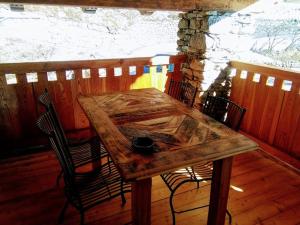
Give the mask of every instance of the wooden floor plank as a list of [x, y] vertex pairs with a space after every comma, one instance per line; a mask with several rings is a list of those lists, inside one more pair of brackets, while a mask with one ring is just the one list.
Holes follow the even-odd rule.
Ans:
[[291, 207], [292, 208], [287, 209], [280, 213], [275, 216], [272, 217], [265, 220], [261, 221], [259, 225], [294, 225], [295, 223], [295, 218], [299, 217], [300, 207], [300, 203], [299, 205]]
[[[228, 207], [233, 216], [233, 225], [295, 225], [300, 224], [300, 177], [298, 173], [267, 158], [260, 151], [246, 153], [238, 156], [234, 159]], [[60, 168], [55, 156], [52, 152], [44, 152], [0, 161], [0, 224], [27, 225], [57, 225], [57, 217], [64, 202], [63, 190], [62, 185], [55, 189], [55, 180]], [[131, 220], [131, 194], [126, 194], [127, 203], [123, 208], [119, 197], [89, 210], [86, 214], [86, 224], [93, 225], [103, 224], [108, 225], [128, 224]], [[172, 224], [169, 202], [169, 191], [159, 176], [153, 178], [152, 185], [152, 215], [151, 220], [153, 225], [165, 225]], [[181, 209], [207, 203], [210, 189], [209, 181], [200, 189], [196, 189], [194, 185], [188, 185], [179, 190], [175, 198], [175, 206]], [[208, 209], [204, 208], [181, 214], [176, 217], [178, 225], [193, 225], [206, 224], [207, 220]], [[71, 206], [66, 213], [64, 225], [79, 224], [79, 213]], [[226, 218], [226, 224], [228, 224], [228, 218]]]

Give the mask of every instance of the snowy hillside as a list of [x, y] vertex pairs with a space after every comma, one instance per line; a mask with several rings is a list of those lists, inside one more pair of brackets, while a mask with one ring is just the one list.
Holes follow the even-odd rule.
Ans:
[[[0, 62], [52, 61], [63, 60], [98, 59], [152, 56], [158, 54], [177, 54], [178, 12], [169, 12], [157, 11], [150, 15], [143, 15], [137, 10], [113, 9], [98, 8], [95, 14], [84, 13], [80, 7], [62, 7], [25, 5], [24, 13], [11, 11], [8, 4], [0, 4]], [[209, 19], [217, 21], [210, 24], [210, 35], [206, 36], [207, 48], [206, 57], [210, 60], [211, 66], [207, 60], [206, 69], [210, 67], [219, 74], [219, 65], [226, 65], [227, 60], [236, 59], [260, 63], [265, 63], [282, 67], [294, 69], [300, 71], [300, 1], [274, 0], [261, 0], [240, 11], [226, 15], [222, 12], [218, 12], [215, 17]]]
[[176, 54], [177, 29], [178, 19], [178, 13], [174, 12], [155, 12], [151, 15], [141, 15], [139, 11], [135, 10], [107, 9], [98, 9], [95, 14], [89, 14], [85, 13], [78, 7], [63, 7], [35, 6], [25, 5], [25, 12], [17, 12], [11, 11], [8, 4], [0, 4], [0, 62], [41, 61], [73, 60], [88, 59], [119, 58], [131, 57], [150, 56], [157, 54]]

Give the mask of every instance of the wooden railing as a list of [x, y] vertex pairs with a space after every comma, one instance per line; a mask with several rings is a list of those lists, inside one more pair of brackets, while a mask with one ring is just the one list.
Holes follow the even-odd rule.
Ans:
[[[1, 151], [32, 144], [37, 140], [41, 133], [36, 127], [35, 122], [42, 110], [36, 99], [45, 88], [49, 90], [65, 129], [71, 131], [88, 128], [89, 124], [86, 118], [77, 102], [77, 95], [82, 94], [99, 94], [105, 92], [134, 89], [148, 87], [154, 87], [163, 91], [167, 89], [170, 76], [181, 78], [180, 67], [185, 60], [185, 56], [171, 56], [170, 58], [154, 65], [153, 58], [116, 59], [79, 61], [22, 63], [0, 64], [0, 131]], [[236, 75], [233, 79], [231, 94], [231, 99], [245, 107], [247, 111], [242, 126], [242, 130], [296, 158], [300, 158], [300, 73], [284, 70], [268, 66], [251, 64], [232, 60], [231, 66], [236, 69]]]
[[296, 158], [300, 159], [300, 73], [286, 70], [282, 70], [277, 68], [264, 65], [258, 65], [236, 61], [232, 61], [231, 66], [236, 69], [236, 74], [232, 82], [231, 99], [245, 107], [247, 110], [241, 129], [245, 132], [267, 143]]
[[[56, 62], [16, 63], [0, 64], [0, 136], [1, 146], [6, 148], [17, 147], [21, 147], [24, 143], [28, 144], [41, 134], [36, 128], [35, 121], [42, 110], [37, 101], [37, 98], [46, 87], [49, 90], [62, 122], [63, 126], [66, 130], [76, 130], [90, 127], [86, 118], [77, 102], [77, 96], [80, 94], [99, 94], [105, 92], [151, 87], [164, 91], [167, 85], [167, 81], [170, 76], [181, 77], [180, 69], [181, 63], [185, 61], [185, 56], [164, 57], [98, 60], [80, 61]], [[160, 59], [161, 62], [155, 62]]]

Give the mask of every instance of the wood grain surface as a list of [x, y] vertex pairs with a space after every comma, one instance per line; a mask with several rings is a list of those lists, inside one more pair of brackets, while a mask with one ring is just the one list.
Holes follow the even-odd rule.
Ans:
[[[244, 136], [231, 130], [222, 124], [201, 113], [196, 109], [188, 108], [183, 104], [156, 89], [150, 88], [119, 92], [109, 93], [96, 96], [79, 96], [78, 100], [94, 128], [97, 132], [125, 180], [130, 180], [143, 179], [184, 166], [191, 165], [199, 162], [212, 161], [222, 159], [248, 151], [257, 149], [257, 144]], [[154, 141], [155, 145], [153, 153], [149, 154], [144, 154], [134, 151], [131, 145], [132, 138], [136, 136], [150, 136]]]
[[[298, 160], [300, 159], [300, 146], [299, 148], [300, 126], [300, 73], [298, 72], [265, 65], [253, 64], [237, 61], [231, 61], [230, 65], [238, 71], [232, 81], [231, 100], [239, 104], [247, 109], [241, 128], [241, 130], [270, 145]], [[246, 79], [241, 78], [241, 71], [248, 73]], [[274, 77], [274, 84], [267, 84], [270, 77]], [[256, 81], [253, 80], [255, 74], [261, 77]], [[290, 87], [290, 90], [283, 89], [282, 86]], [[284, 83], [290, 81], [290, 86]]]

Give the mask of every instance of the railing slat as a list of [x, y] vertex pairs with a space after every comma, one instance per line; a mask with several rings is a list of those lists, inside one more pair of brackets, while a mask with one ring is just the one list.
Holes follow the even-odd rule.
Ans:
[[21, 123], [19, 123], [18, 116], [19, 112], [18, 107], [18, 101], [16, 89], [16, 84], [11, 85], [7, 85], [5, 76], [0, 76], [0, 131], [1, 133], [0, 137], [1, 143], [5, 143], [6, 140], [14, 141], [21, 137]]
[[[262, 76], [259, 84], [256, 89], [255, 95], [253, 96], [255, 100], [255, 103], [253, 107], [255, 114], [252, 118], [251, 122], [250, 123], [250, 129], [246, 131], [250, 132], [248, 133], [250, 134], [258, 138], [259, 138], [259, 131], [262, 119], [262, 115], [264, 111], [265, 105], [265, 100], [267, 95], [267, 91], [268, 91], [266, 86], [261, 84], [266, 83], [266, 77], [264, 76]], [[248, 113], [247, 111], [246, 114]]]
[[262, 116], [262, 120], [261, 127], [259, 131], [259, 136], [269, 144], [273, 144], [276, 131], [279, 120], [284, 92], [281, 90], [282, 80], [278, 78], [275, 81], [275, 82], [273, 87], [267, 86], [266, 86], [268, 90], [267, 96], [265, 100], [265, 108]]
[[[48, 82], [47, 75], [47, 73], [45, 72], [39, 72], [38, 75], [38, 82], [34, 83], [33, 82], [33, 87], [34, 95], [36, 99], [44, 92], [45, 88], [47, 88], [50, 94], [54, 93], [54, 91], [50, 90], [50, 88], [49, 84], [54, 84], [52, 83], [56, 81]], [[40, 115], [43, 111], [44, 113], [44, 109], [41, 104], [38, 103], [38, 99], [37, 101], [37, 105], [36, 106], [38, 115], [39, 113]], [[52, 98], [54, 99], [54, 95]], [[52, 89], [52, 86], [51, 87]]]
[[253, 97], [255, 93], [255, 83], [252, 81], [253, 77], [254, 74], [252, 72], [248, 72], [248, 74], [244, 85], [245, 85], [243, 97], [241, 105], [247, 109], [247, 113], [245, 115], [244, 119], [243, 126], [245, 129], [249, 129], [251, 122], [253, 113], [252, 112], [253, 106], [254, 104]]
[[289, 143], [289, 147], [288, 149], [291, 153], [293, 155], [297, 158], [299, 159], [300, 157], [300, 82], [297, 82], [292, 90], [294, 95], [295, 95], [294, 108], [293, 110], [295, 114], [295, 119], [293, 124], [293, 128], [291, 132]]
[[36, 101], [33, 90], [33, 84], [28, 82], [25, 74], [17, 74], [17, 77], [18, 83], [15, 87], [16, 95], [18, 101], [17, 102], [17, 109], [13, 109], [18, 111], [18, 118], [11, 118], [13, 119], [17, 119], [21, 126], [21, 134], [25, 139], [38, 134], [39, 132], [36, 126], [32, 121], [36, 121], [37, 117], [37, 112]]
[[[71, 80], [72, 88], [72, 97], [74, 109], [75, 125], [75, 129], [83, 129], [89, 127], [89, 123], [86, 117], [77, 100], [77, 96], [83, 94], [90, 94], [90, 87], [89, 80], [87, 79], [83, 79], [82, 76], [81, 69], [76, 69], [75, 72], [75, 79]], [[63, 116], [62, 120], [66, 119]]]
[[297, 85], [299, 89], [299, 83], [297, 84], [290, 92], [285, 92], [282, 107], [281, 114], [279, 119], [279, 123], [276, 131], [276, 135], [274, 141], [274, 145], [279, 148], [285, 149], [296, 157], [300, 158], [300, 145], [296, 146], [295, 144], [300, 142], [294, 139], [300, 139], [300, 131], [299, 127], [300, 123], [300, 97], [297, 91]]
[[101, 83], [102, 79], [100, 77], [99, 79], [98, 70], [95, 68], [93, 68], [89, 71], [91, 71], [90, 83], [91, 87], [91, 94], [96, 95], [101, 93], [102, 92], [102, 88]]

